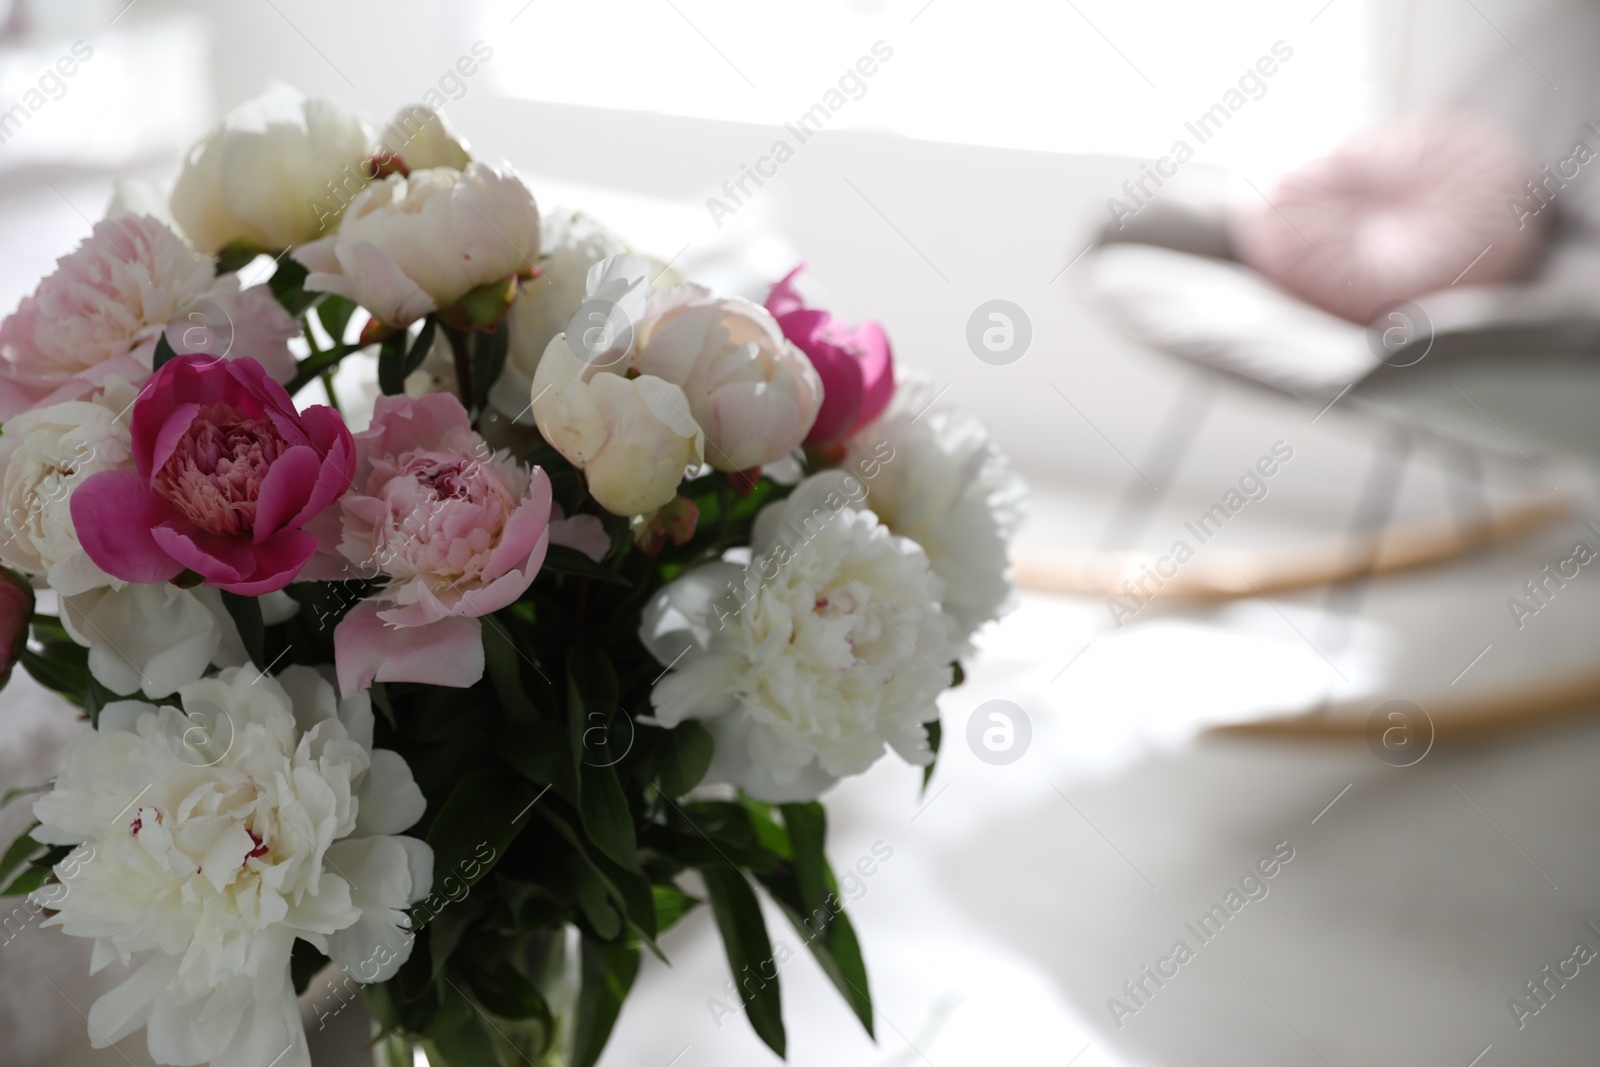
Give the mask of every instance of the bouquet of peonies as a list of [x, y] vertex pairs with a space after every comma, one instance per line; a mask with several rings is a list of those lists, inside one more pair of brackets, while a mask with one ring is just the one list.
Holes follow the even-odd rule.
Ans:
[[293, 1067], [310, 1063], [297, 994], [321, 1017], [360, 995], [380, 1028], [379, 1062], [408, 1065], [415, 1048], [448, 1067], [596, 1062], [646, 951], [691, 908], [707, 903], [725, 944], [741, 1011], [776, 1053], [786, 1045], [760, 892], [778, 905], [869, 1032], [874, 1021], [862, 956], [826, 858], [822, 793], [893, 749], [930, 772], [939, 745], [938, 696], [957, 681], [972, 634], [1008, 602], [1007, 546], [1019, 516], [1021, 485], [976, 421], [936, 409], [922, 387], [897, 381], [882, 328], [843, 326], [779, 281], [764, 306], [683, 283], [580, 213], [541, 213], [516, 174], [475, 160], [435, 113], [410, 107], [380, 132], [336, 104], [277, 89], [232, 114], [192, 150], [170, 192], [122, 186], [108, 216], [0, 326], [0, 682], [15, 664], [83, 710], [88, 721], [32, 804], [36, 824], [0, 858], [0, 886], [70, 935], [93, 939], [93, 965], [134, 968], [87, 1016], [97, 1048], [143, 1027], [159, 1064]]

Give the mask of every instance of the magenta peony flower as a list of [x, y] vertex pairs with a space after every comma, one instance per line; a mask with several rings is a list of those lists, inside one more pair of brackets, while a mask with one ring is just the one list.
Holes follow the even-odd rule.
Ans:
[[288, 394], [252, 359], [221, 361], [209, 356], [180, 356], [169, 361], [147, 382], [130, 416], [135, 470], [103, 471], [82, 482], [71, 498], [72, 520], [84, 550], [103, 571], [126, 582], [149, 583], [169, 581], [187, 569], [200, 575], [206, 585], [255, 596], [280, 589], [295, 578], [317, 547], [316, 537], [301, 528], [349, 489], [355, 467], [353, 439], [336, 412], [322, 405], [297, 413]]
[[0, 568], [0, 687], [5, 684], [25, 643], [34, 603], [34, 593], [24, 578], [4, 568]]
[[802, 263], [773, 287], [765, 306], [777, 320], [786, 338], [807, 354], [823, 382], [824, 400], [805, 442], [809, 446], [843, 441], [879, 415], [895, 392], [892, 356], [886, 333], [876, 321], [848, 328], [836, 322], [828, 312], [806, 307], [791, 285], [793, 280], [805, 267]]
[[335, 630], [336, 663], [341, 690], [347, 697], [377, 681], [408, 681], [462, 687], [476, 683], [485, 668], [479, 617], [510, 605], [528, 588], [543, 562], [551, 535], [552, 489], [543, 469], [522, 467], [509, 453], [494, 453], [471, 427], [467, 412], [452, 394], [438, 393], [420, 397], [386, 396], [378, 398], [371, 427], [356, 436], [358, 467], [353, 490], [314, 526], [322, 549], [306, 574], [316, 578], [383, 577], [388, 581], [378, 593], [353, 607]]
[[213, 352], [257, 359], [278, 381], [289, 381], [296, 365], [286, 343], [300, 331], [264, 285], [241, 290], [236, 274], [216, 275], [214, 258], [196, 252], [162, 222], [145, 216], [121, 216], [97, 222], [92, 236], [58, 262], [57, 269], [0, 324], [0, 420], [32, 408], [83, 397], [113, 376], [138, 387], [149, 377], [156, 345], [163, 332], [177, 353]]

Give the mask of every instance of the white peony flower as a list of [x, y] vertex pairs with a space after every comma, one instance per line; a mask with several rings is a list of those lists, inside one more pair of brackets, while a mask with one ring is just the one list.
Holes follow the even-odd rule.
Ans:
[[400, 328], [431, 312], [451, 308], [474, 289], [532, 273], [540, 248], [539, 214], [532, 195], [517, 177], [476, 161], [460, 171], [445, 166], [392, 174], [363, 188], [345, 211], [338, 232], [300, 247], [292, 255], [310, 270], [305, 288], [336, 293], [358, 302], [386, 326]]
[[722, 561], [693, 569], [664, 588], [642, 613], [640, 639], [658, 661], [673, 668], [651, 693], [657, 720], [669, 728], [688, 718], [702, 719], [717, 741], [709, 781], [732, 782], [759, 799], [776, 802], [812, 800], [842, 777], [864, 772], [890, 745], [911, 763], [931, 763], [924, 724], [937, 719], [936, 698], [950, 685], [957, 644], [951, 623], [939, 606], [942, 585], [916, 543], [894, 535], [861, 505], [866, 488], [850, 475], [831, 470], [805, 479], [788, 499], [764, 508], [754, 526], [749, 566]]
[[340, 208], [372, 175], [371, 167], [363, 167], [373, 137], [359, 116], [328, 99], [308, 99], [288, 86], [276, 86], [227, 115], [223, 123], [193, 147], [175, 183], [170, 202], [172, 215], [195, 248], [213, 254], [230, 244], [241, 243], [262, 251], [276, 251], [314, 240], [336, 226]]
[[105, 212], [105, 218], [111, 218], [127, 215], [143, 215], [155, 218], [176, 232], [180, 228], [171, 214], [170, 204], [172, 180], [160, 181], [136, 177], [114, 179], [112, 197]]
[[[91, 1043], [101, 1049], [146, 1026], [150, 1054], [157, 1063], [222, 1067], [311, 1067], [288, 966], [295, 939], [304, 939], [365, 981], [387, 980], [410, 954], [404, 909], [427, 894], [433, 855], [425, 842], [397, 835], [420, 819], [426, 803], [402, 757], [372, 747], [373, 715], [365, 694], [339, 702], [331, 685], [310, 668], [296, 666], [277, 679], [234, 668], [182, 688], [183, 710], [130, 701], [108, 704], [97, 729], [69, 743], [53, 791], [34, 804], [39, 842], [84, 846], [56, 871], [66, 889], [47, 924], [95, 941], [94, 967], [144, 956], [127, 981], [95, 1002], [88, 1015]], [[380, 946], [389, 948], [381, 965], [374, 962]]]
[[[153, 699], [162, 699], [200, 678], [208, 667], [239, 667], [248, 662], [246, 651], [218, 590], [204, 586], [184, 590], [170, 584], [128, 584], [119, 588], [101, 587], [61, 598], [61, 622], [74, 641], [89, 650], [88, 665], [93, 678], [117, 694], [141, 693]], [[264, 621], [270, 625], [285, 621], [298, 611], [298, 603], [280, 590], [260, 598]]]
[[687, 284], [652, 297], [640, 330], [638, 351], [631, 364], [637, 371], [680, 385], [689, 400], [692, 414], [707, 437], [706, 458], [713, 468], [726, 471], [749, 470], [784, 458], [802, 443], [816, 418], [823, 398], [822, 382], [809, 358], [787, 340], [769, 311], [740, 297], [714, 298], [702, 287]]
[[537, 367], [531, 387], [533, 417], [542, 437], [585, 473], [589, 491], [602, 506], [621, 516], [651, 512], [672, 500], [687, 469], [704, 461], [704, 435], [690, 412], [689, 401], [680, 387], [648, 373], [629, 378], [626, 354], [633, 327], [642, 314], [649, 264], [637, 257], [622, 254], [593, 265], [588, 277], [586, 298], [607, 309], [586, 340], [576, 339], [581, 355], [561, 332], [550, 341]]
[[541, 223], [542, 250], [538, 277], [522, 283], [506, 319], [510, 339], [505, 367], [490, 391], [490, 402], [502, 413], [525, 425], [533, 422], [528, 402], [532, 380], [544, 351], [555, 336], [564, 332], [586, 298], [588, 273], [597, 263], [628, 250], [622, 239], [579, 211], [552, 211], [544, 214]]
[[868, 478], [868, 505], [895, 534], [915, 540], [926, 552], [931, 566], [945, 584], [943, 608], [956, 624], [960, 641], [965, 644], [980, 626], [1003, 615], [1015, 592], [1009, 576], [1009, 547], [1022, 521], [1027, 487], [979, 421], [967, 414], [927, 408], [934, 396], [923, 382], [902, 382], [885, 413], [849, 441], [845, 466]]
[[99, 471], [131, 467], [131, 437], [126, 414], [138, 394], [136, 389], [114, 378], [93, 400], [68, 401], [26, 412], [7, 421], [0, 437], [0, 504], [5, 510], [0, 522], [0, 561], [19, 571], [43, 578], [59, 594], [70, 597], [107, 584], [121, 585], [92, 562], [80, 546], [70, 512], [70, 498], [75, 486]]
[[442, 115], [420, 104], [400, 108], [393, 120], [381, 132], [376, 155], [397, 157], [409, 171], [437, 167], [464, 170], [472, 160], [464, 142], [454, 134]]

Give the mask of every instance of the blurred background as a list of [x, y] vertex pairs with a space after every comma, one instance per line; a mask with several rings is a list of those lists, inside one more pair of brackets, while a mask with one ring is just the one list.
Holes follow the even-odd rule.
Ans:
[[[543, 206], [581, 207], [687, 276], [754, 297], [801, 260], [814, 304], [886, 326], [900, 366], [982, 419], [1031, 484], [1030, 516], [1014, 552], [1020, 597], [943, 706], [946, 744], [932, 781], [891, 759], [831, 795], [835, 867], [861, 866], [852, 904], [880, 1012], [871, 1042], [807, 955], [783, 968], [791, 1063], [807, 1065], [1592, 1065], [1600, 1038], [1600, 976], [1577, 946], [1600, 952], [1600, 726], [1584, 714], [1600, 705], [1597, 465], [1600, 458], [1600, 165], [1600, 3], [1551, 0], [1066, 0], [831, 0], [754, 4], [717, 0], [196, 1], [0, 0], [0, 306], [8, 312], [103, 215], [117, 177], [170, 178], [181, 155], [219, 117], [276, 81], [342, 99], [380, 123], [408, 103], [437, 105], [478, 157], [521, 170]], [[704, 1067], [772, 1062], [743, 1019], [714, 1010], [728, 974], [705, 914], [662, 939], [674, 966], [648, 961], [604, 1062], [615, 1067]], [[142, 1035], [91, 1053], [81, 1015], [95, 997], [76, 944], [32, 929], [0, 949], [0, 1060], [49, 1065], [147, 1064]], [[60, 711], [19, 676], [0, 716], [0, 787], [33, 783], [62, 731]], [[320, 1064], [363, 1063], [364, 1021], [354, 1008], [312, 1023]]]

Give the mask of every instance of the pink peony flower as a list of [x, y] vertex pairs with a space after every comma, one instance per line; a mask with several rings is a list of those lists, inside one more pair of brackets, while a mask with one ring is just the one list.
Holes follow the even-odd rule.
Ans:
[[216, 276], [214, 259], [191, 250], [166, 224], [146, 216], [122, 216], [101, 221], [78, 249], [58, 260], [58, 268], [0, 324], [0, 420], [32, 408], [83, 397], [112, 375], [138, 387], [150, 376], [155, 348], [163, 332], [179, 354], [203, 351], [257, 359], [277, 381], [289, 381], [296, 365], [286, 343], [299, 329], [263, 285], [240, 291], [236, 275]]
[[0, 686], [4, 686], [25, 643], [34, 603], [34, 593], [24, 578], [0, 567]]
[[599, 518], [589, 514], [578, 514], [567, 518], [560, 503], [553, 503], [551, 508], [550, 535], [550, 544], [574, 548], [598, 564], [611, 549], [610, 537]]
[[186, 569], [198, 573], [206, 584], [244, 595], [262, 595], [292, 582], [317, 547], [316, 537], [301, 528], [348, 490], [355, 467], [352, 437], [336, 412], [322, 405], [297, 413], [288, 394], [252, 359], [221, 361], [208, 356], [180, 356], [171, 360], [147, 383], [132, 411], [131, 426], [135, 470], [103, 471], [82, 482], [71, 498], [72, 520], [84, 550], [103, 571], [126, 582], [151, 583], [170, 581]]
[[485, 668], [479, 618], [511, 604], [528, 588], [543, 562], [551, 535], [552, 489], [543, 469], [522, 467], [509, 453], [494, 453], [471, 427], [467, 412], [452, 394], [437, 393], [420, 397], [388, 396], [378, 398], [371, 427], [355, 437], [359, 461], [353, 490], [315, 526], [321, 549], [307, 575], [321, 579], [382, 576], [388, 580], [378, 593], [353, 607], [334, 632], [340, 689], [347, 697], [377, 681], [409, 681], [463, 687], [476, 683]]
[[886, 333], [876, 321], [849, 327], [842, 326], [827, 312], [806, 307], [791, 283], [804, 267], [802, 263], [773, 287], [765, 307], [776, 318], [786, 338], [807, 354], [822, 380], [824, 396], [820, 411], [805, 440], [809, 446], [843, 441], [879, 415], [887, 405], [895, 390], [892, 356]]

